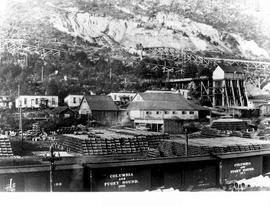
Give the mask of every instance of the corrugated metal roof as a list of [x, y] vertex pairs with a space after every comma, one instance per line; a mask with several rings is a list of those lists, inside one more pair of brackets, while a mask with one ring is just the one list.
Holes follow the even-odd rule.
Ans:
[[90, 96], [86, 96], [85, 99], [86, 99], [88, 104], [89, 104], [91, 110], [94, 111], [117, 111], [118, 109], [113, 100], [110, 96], [104, 95], [92, 95]]

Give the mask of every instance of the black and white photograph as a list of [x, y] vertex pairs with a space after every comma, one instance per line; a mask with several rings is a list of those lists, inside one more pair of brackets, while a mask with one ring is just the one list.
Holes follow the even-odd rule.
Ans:
[[205, 193], [238, 194], [270, 191], [270, 1], [266, 0], [0, 0], [0, 192], [9, 195], [21, 192], [50, 194], [67, 192], [92, 194], [117, 192], [124, 196], [126, 192], [141, 192], [145, 195], [172, 193], [176, 195]]

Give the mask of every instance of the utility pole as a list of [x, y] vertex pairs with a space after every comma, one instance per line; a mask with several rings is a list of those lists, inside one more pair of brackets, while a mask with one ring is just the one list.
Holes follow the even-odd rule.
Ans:
[[185, 143], [186, 141], [185, 146], [185, 156], [188, 156], [188, 131], [186, 127], [185, 132]]
[[44, 161], [49, 161], [50, 163], [50, 192], [53, 192], [54, 191], [53, 187], [54, 181], [54, 177], [55, 165], [55, 161], [62, 160], [62, 158], [61, 158], [59, 153], [58, 155], [60, 156], [56, 157], [54, 153], [54, 149], [52, 145], [51, 145], [49, 149], [50, 153], [50, 155], [48, 158], [46, 153], [45, 158], [41, 159]]
[[110, 79], [110, 89], [112, 92], [112, 68], [110, 67], [109, 77]]
[[42, 66], [41, 70], [42, 68], [41, 75], [41, 81], [43, 84], [44, 74], [44, 66]]
[[18, 92], [19, 108], [19, 131], [21, 138], [21, 155], [23, 155], [23, 135], [22, 120], [22, 100], [20, 100], [20, 85], [18, 85]]

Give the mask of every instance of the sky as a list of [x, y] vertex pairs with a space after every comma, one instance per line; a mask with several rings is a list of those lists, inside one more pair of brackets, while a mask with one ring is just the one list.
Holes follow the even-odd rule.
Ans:
[[4, 14], [5, 9], [8, 2], [8, 0], [1, 0], [0, 3], [0, 16], [1, 18]]

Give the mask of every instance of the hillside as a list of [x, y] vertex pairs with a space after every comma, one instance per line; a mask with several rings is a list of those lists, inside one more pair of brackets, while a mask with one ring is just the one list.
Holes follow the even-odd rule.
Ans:
[[[225, 0], [199, 0], [195, 1], [189, 0], [161, 0], [157, 1], [151, 0], [104, 0], [70, 0], [10, 0], [5, 10], [1, 10], [1, 40], [5, 42], [14, 41], [39, 47], [52, 48], [64, 51], [60, 56], [50, 55], [43, 56], [38, 52], [28, 55], [27, 64], [23, 58], [25, 51], [18, 54], [6, 50], [2, 55], [2, 61], [0, 72], [3, 93], [11, 92], [16, 93], [17, 84], [23, 84], [22, 93], [43, 93], [62, 94], [87, 92], [91, 90], [97, 93], [101, 93], [113, 90], [139, 90], [151, 85], [151, 81], [155, 81], [156, 85], [163, 77], [162, 71], [146, 71], [143, 62], [139, 57], [141, 52], [138, 45], [145, 47], [170, 47], [183, 50], [187, 50], [202, 55], [235, 58], [269, 60], [270, 38], [269, 32], [270, 24], [267, 20], [270, 15], [267, 9], [260, 4], [263, 1], [243, 0], [239, 1]], [[42, 66], [44, 70], [44, 78], [41, 82]]]

